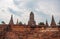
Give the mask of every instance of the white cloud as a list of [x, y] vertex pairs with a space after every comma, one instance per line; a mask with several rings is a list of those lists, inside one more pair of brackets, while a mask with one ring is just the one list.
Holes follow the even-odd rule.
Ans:
[[46, 1], [48, 2], [44, 1], [39, 2], [36, 4], [38, 4], [36, 8], [37, 11], [40, 11], [45, 12], [43, 13], [51, 16], [52, 14], [56, 16], [56, 15], [60, 13], [57, 13], [56, 8], [57, 10], [57, 5], [53, 2]]

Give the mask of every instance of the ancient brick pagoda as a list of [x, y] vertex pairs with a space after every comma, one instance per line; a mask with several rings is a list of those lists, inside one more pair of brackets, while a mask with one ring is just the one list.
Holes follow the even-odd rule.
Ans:
[[32, 11], [30, 14], [29, 22], [28, 20], [28, 25], [24, 24], [23, 24], [20, 22], [19, 24], [17, 19], [17, 22], [16, 24], [14, 24], [13, 19], [13, 15], [11, 15], [11, 18], [9, 24], [5, 24], [6, 23], [2, 22], [3, 24], [0, 24], [0, 39], [60, 39], [60, 23], [59, 21], [59, 25], [56, 25], [54, 18], [54, 16], [52, 16], [52, 18], [50, 26], [49, 25], [47, 20], [46, 19], [46, 24], [45, 24], [42, 22], [37, 25], [36, 24], [35, 20], [34, 19], [34, 13]]

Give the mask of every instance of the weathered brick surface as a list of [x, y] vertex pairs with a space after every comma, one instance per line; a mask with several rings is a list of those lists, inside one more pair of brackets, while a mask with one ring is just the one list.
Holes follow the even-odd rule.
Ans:
[[[4, 30], [0, 32], [0, 39], [60, 39], [60, 32], [58, 28], [50, 28], [52, 29], [46, 28], [47, 29], [37, 28], [34, 29], [30, 28], [18, 27], [11, 27], [11, 31], [4, 31]], [[55, 31], [50, 31], [52, 30], [57, 30]]]

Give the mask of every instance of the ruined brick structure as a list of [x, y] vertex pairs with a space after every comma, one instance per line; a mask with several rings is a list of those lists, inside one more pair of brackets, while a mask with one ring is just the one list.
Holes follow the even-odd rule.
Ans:
[[13, 15], [11, 15], [11, 18], [9, 24], [5, 24], [4, 22], [4, 24], [0, 24], [0, 39], [60, 39], [60, 27], [59, 29], [60, 25], [56, 25], [53, 15], [52, 18], [50, 27], [47, 20], [46, 19], [46, 24], [42, 23], [41, 23], [38, 25], [36, 25], [36, 23], [34, 19], [34, 13], [32, 11], [30, 14], [29, 22], [28, 20], [28, 25], [22, 24], [23, 23], [18, 23], [18, 20], [17, 21], [16, 25], [15, 23], [14, 25], [13, 19]]

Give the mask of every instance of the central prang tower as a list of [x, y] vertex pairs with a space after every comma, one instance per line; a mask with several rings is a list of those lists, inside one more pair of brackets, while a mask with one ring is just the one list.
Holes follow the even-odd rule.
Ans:
[[36, 23], [34, 19], [34, 15], [32, 11], [30, 14], [30, 17], [28, 23], [29, 26], [35, 27]]

